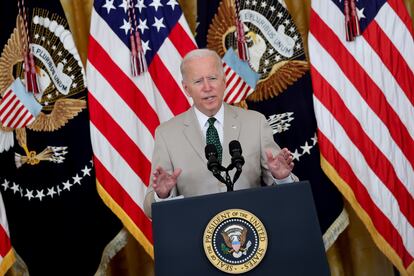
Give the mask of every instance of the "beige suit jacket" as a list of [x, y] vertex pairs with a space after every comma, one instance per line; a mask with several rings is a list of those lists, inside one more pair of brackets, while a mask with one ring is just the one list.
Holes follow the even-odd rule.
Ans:
[[[152, 162], [152, 172], [158, 164], [169, 172], [181, 167], [182, 171], [178, 179], [176, 188], [171, 192], [173, 196], [182, 195], [186, 197], [227, 191], [225, 184], [219, 182], [207, 168], [207, 161], [204, 151], [206, 144], [193, 107], [187, 111], [162, 124], [156, 129], [154, 150]], [[245, 162], [242, 173], [234, 186], [234, 190], [256, 187], [260, 186], [261, 176], [267, 185], [273, 184], [273, 179], [267, 167], [265, 149], [270, 148], [275, 155], [280, 149], [273, 139], [272, 131], [264, 116], [258, 112], [244, 109], [224, 104], [223, 151], [223, 166], [227, 167], [231, 161], [228, 145], [233, 140], [238, 140], [241, 145]], [[154, 201], [154, 192], [152, 188], [152, 176], [145, 196], [144, 209], [147, 215], [151, 216], [151, 205]], [[230, 175], [233, 180], [235, 168]]]

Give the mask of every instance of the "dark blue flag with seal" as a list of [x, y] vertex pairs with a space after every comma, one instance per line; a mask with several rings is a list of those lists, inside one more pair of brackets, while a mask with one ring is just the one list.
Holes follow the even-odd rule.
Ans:
[[197, 12], [195, 38], [197, 44], [199, 48], [206, 48], [207, 44], [207, 38], [209, 27], [215, 14], [220, 3], [220, 0], [208, 0], [210, 1], [204, 0], [202, 1], [198, 0], [197, 3]]
[[[27, 266], [30, 275], [93, 275], [98, 268], [104, 247], [112, 240], [121, 229], [122, 225], [113, 213], [104, 205], [97, 193], [92, 158], [84, 69], [59, 1], [22, 1], [6, 1], [1, 4], [2, 30], [0, 36], [1, 53], [0, 62], [0, 187], [8, 217], [11, 242], [15, 250]], [[33, 69], [31, 78], [27, 76], [29, 67]], [[33, 59], [32, 67], [30, 67], [30, 54]]]
[[[330, 247], [349, 222], [348, 216], [344, 208], [342, 196], [322, 171], [320, 165], [320, 156], [317, 138], [317, 129], [313, 106], [311, 81], [309, 71], [309, 66], [304, 53], [302, 38], [283, 1], [238, 0], [240, 7], [239, 17], [243, 24], [243, 28], [249, 53], [249, 63], [251, 68], [260, 75], [255, 91], [248, 96], [246, 100], [237, 104], [243, 107], [261, 112], [265, 115], [273, 130], [274, 138], [281, 148], [286, 147], [293, 153], [295, 167], [293, 172], [301, 179], [310, 181], [316, 208], [326, 250]], [[215, 12], [213, 18], [208, 19], [206, 14], [213, 14], [211, 10], [206, 13], [205, 9], [198, 9], [198, 28], [203, 29], [208, 28], [207, 40], [207, 47], [216, 51], [222, 58], [230, 47], [237, 52], [237, 40], [234, 5], [227, 1], [222, 1]], [[198, 4], [201, 8], [209, 1], [199, 0]]]

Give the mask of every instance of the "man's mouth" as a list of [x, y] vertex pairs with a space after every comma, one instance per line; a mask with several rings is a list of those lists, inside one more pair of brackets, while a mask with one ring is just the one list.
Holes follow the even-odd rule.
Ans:
[[209, 101], [213, 100], [215, 97], [216, 96], [207, 96], [209, 97], [205, 97], [204, 100]]

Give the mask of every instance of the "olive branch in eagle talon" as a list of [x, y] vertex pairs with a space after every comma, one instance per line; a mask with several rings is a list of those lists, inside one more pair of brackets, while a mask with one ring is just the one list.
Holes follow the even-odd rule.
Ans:
[[[45, 113], [41, 112], [32, 124], [26, 127], [37, 132], [51, 132], [59, 129], [65, 125], [69, 120], [73, 118], [86, 107], [86, 101], [75, 99], [60, 99], [57, 100], [51, 113], [46, 115]], [[17, 141], [24, 151], [26, 155], [25, 157], [15, 152], [15, 161], [17, 168], [24, 164], [36, 165], [41, 161], [50, 161], [56, 163], [61, 163], [65, 160], [64, 156], [67, 152], [67, 147], [56, 147], [48, 146], [41, 152], [39, 154], [34, 151], [29, 150], [27, 140], [26, 128], [16, 129], [5, 128], [0, 124], [0, 129], [11, 134], [15, 131]]]

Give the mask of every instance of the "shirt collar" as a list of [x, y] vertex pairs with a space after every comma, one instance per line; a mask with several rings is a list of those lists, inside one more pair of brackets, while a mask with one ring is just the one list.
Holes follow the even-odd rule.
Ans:
[[[198, 121], [200, 125], [201, 129], [207, 124], [207, 120], [210, 118], [200, 111], [194, 106], [195, 113]], [[224, 119], [224, 104], [223, 102], [219, 110], [214, 116], [219, 124], [223, 125]]]

